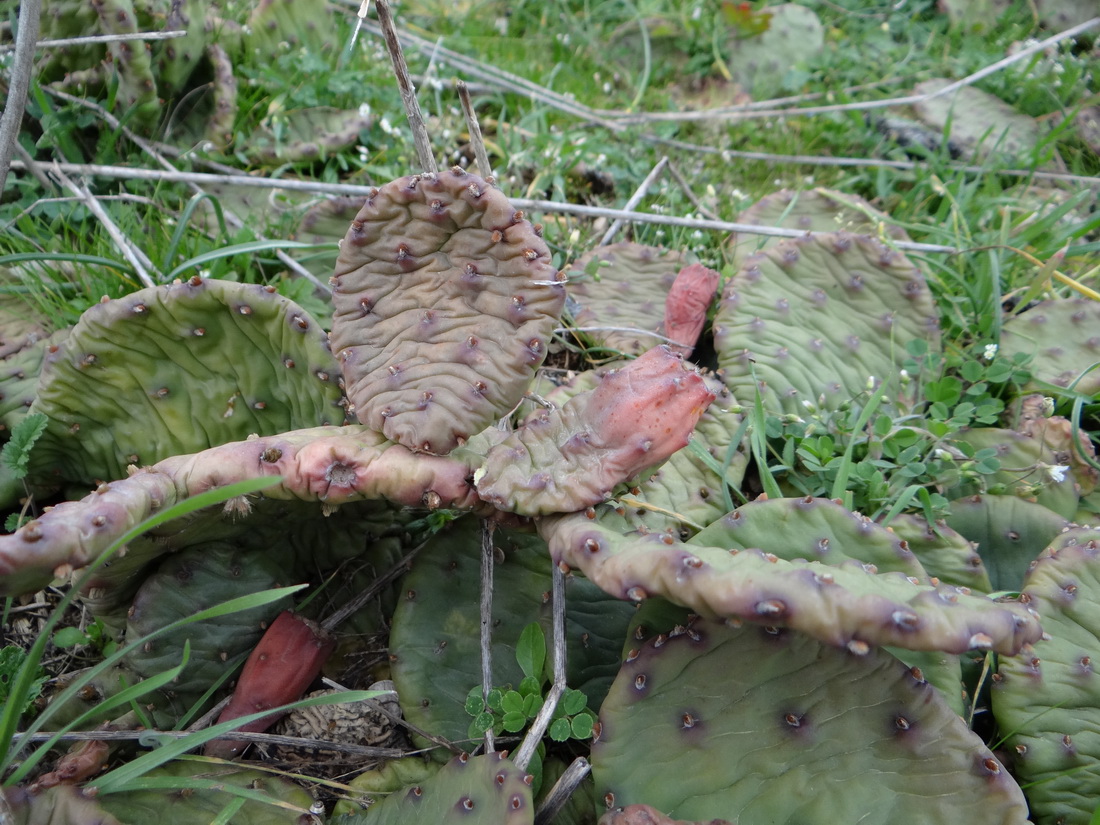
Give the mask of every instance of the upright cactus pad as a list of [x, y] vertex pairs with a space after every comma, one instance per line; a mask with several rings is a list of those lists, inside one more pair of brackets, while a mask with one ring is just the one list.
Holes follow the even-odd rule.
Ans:
[[542, 518], [538, 525], [554, 560], [577, 568], [609, 594], [637, 601], [656, 594], [704, 615], [740, 619], [764, 625], [792, 627], [829, 644], [864, 653], [877, 644], [913, 650], [935, 650], [958, 653], [974, 648], [1014, 651], [1039, 637], [1040, 627], [1035, 617], [1020, 605], [997, 603], [953, 587], [924, 585], [900, 573], [877, 573], [855, 561], [829, 566], [816, 562], [788, 561], [757, 549], [733, 551], [720, 547], [685, 544], [670, 532], [629, 531], [609, 525], [615, 512], [605, 505], [583, 513]]
[[598, 248], [584, 255], [566, 268], [568, 301], [567, 308], [582, 336], [598, 346], [630, 356], [639, 355], [664, 341], [666, 299], [679, 271], [695, 259], [688, 253], [661, 249], [636, 243], [622, 242]]
[[824, 47], [825, 29], [815, 12], [808, 7], [797, 3], [787, 3], [768, 7], [763, 12], [769, 19], [767, 29], [762, 32], [728, 38], [723, 57], [733, 80], [758, 100], [775, 96], [782, 92], [785, 75], [792, 67], [810, 62]]
[[1100, 656], [1100, 530], [1079, 528], [1060, 534], [1033, 566], [1024, 583], [1024, 596], [1040, 614], [1046, 634], [1043, 639], [1012, 657], [1002, 657], [992, 691], [992, 707], [1000, 729], [1006, 733], [1008, 752], [1013, 755], [1016, 774], [1028, 785], [1028, 795], [1037, 825], [1089, 825], [1100, 794], [1100, 678], [1096, 671]]
[[388, 183], [366, 200], [343, 241], [334, 276], [332, 346], [342, 364], [349, 397], [361, 422], [411, 449], [442, 455], [514, 408], [543, 360], [566, 295], [539, 228], [531, 225], [491, 183], [457, 168], [440, 173], [410, 176]]
[[754, 371], [767, 409], [797, 414], [804, 413], [803, 402], [834, 408], [867, 389], [869, 382], [879, 383], [899, 374], [906, 355], [906, 342], [923, 338], [934, 350], [939, 345], [938, 314], [922, 273], [905, 257], [869, 237], [826, 232], [782, 242], [746, 258], [740, 271], [727, 283], [714, 324], [719, 363], [735, 397], [747, 403], [755, 394]]
[[800, 634], [775, 628], [731, 628], [719, 622], [696, 621], [659, 636], [630, 652], [599, 714], [600, 733], [591, 753], [597, 794], [610, 807], [644, 802], [676, 818], [703, 820], [718, 816], [739, 823], [907, 822], [916, 825], [942, 825], [949, 822], [1024, 825], [1028, 809], [1021, 790], [990, 751], [943, 702], [919, 673], [878, 652], [864, 657], [826, 647]]
[[[1035, 355], [1030, 367], [1035, 379], [1066, 387], [1076, 380], [1075, 391], [1089, 396], [1100, 391], [1100, 370], [1084, 371], [1092, 364], [1100, 359], [1100, 304], [1084, 298], [1046, 301], [1006, 321], [1003, 326], [1000, 347], [1000, 356], [1010, 357], [1018, 353]], [[1042, 392], [1042, 386], [1036, 385], [1026, 388], [1035, 392]]]
[[606, 499], [615, 485], [634, 477], [647, 468], [657, 466], [686, 444], [702, 413], [715, 397], [697, 371], [663, 345], [616, 370], [602, 374], [596, 389], [576, 396], [558, 410], [537, 415], [488, 452], [484, 465], [474, 477], [480, 498], [504, 510], [529, 516], [578, 510]]
[[47, 414], [50, 423], [33, 451], [31, 472], [41, 479], [88, 483], [124, 477], [128, 465], [151, 464], [169, 456], [188, 453], [255, 435], [272, 435], [296, 428], [344, 422], [338, 366], [330, 353], [325, 332], [301, 307], [267, 287], [193, 278], [186, 282], [150, 288], [94, 306], [84, 314], [60, 349], [48, 357], [31, 411]]
[[534, 820], [534, 808], [530, 785], [531, 777], [518, 769], [500, 751], [473, 757], [464, 754], [453, 759], [436, 774], [422, 783], [392, 794], [363, 813], [350, 815], [334, 820], [339, 825], [405, 825], [412, 822], [435, 823], [446, 825], [461, 823], [492, 823], [496, 825], [530, 825]]

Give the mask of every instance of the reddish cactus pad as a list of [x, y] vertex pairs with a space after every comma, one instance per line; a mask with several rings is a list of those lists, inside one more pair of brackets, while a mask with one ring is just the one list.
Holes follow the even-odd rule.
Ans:
[[719, 272], [694, 262], [679, 271], [666, 299], [664, 327], [665, 333], [674, 343], [673, 348], [685, 357], [690, 357], [706, 322], [707, 310], [716, 293], [720, 278]]
[[701, 415], [715, 398], [700, 374], [667, 347], [661, 345], [621, 368], [604, 373], [595, 389], [572, 398], [562, 409], [532, 418], [506, 440], [489, 451], [484, 467], [474, 476], [480, 498], [504, 510], [529, 515], [575, 511], [606, 499], [614, 486], [656, 466], [685, 445]]
[[332, 346], [343, 366], [348, 395], [361, 422], [413, 450], [443, 455], [514, 408], [541, 364], [564, 302], [564, 289], [539, 230], [530, 224], [491, 183], [457, 168], [442, 173], [410, 176], [386, 184], [365, 202], [343, 241], [334, 276]]

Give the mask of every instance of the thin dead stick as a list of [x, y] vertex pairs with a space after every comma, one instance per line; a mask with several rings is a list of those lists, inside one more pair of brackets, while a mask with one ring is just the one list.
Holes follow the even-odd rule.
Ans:
[[550, 724], [558, 704], [566, 689], [565, 593], [565, 572], [560, 564], [552, 564], [552, 577], [551, 603], [552, 611], [552, 647], [553, 679], [551, 689], [522, 742], [513, 759], [514, 764], [521, 770], [526, 769], [538, 745]]
[[[627, 201], [623, 208], [624, 211], [633, 211], [646, 195], [649, 189], [669, 162], [668, 156], [663, 156], [654, 167]], [[597, 245], [602, 246], [609, 244], [614, 237], [625, 223], [625, 219], [615, 219]]]
[[[14, 145], [15, 153], [20, 159], [31, 174], [43, 187], [46, 191], [52, 193], [58, 191], [56, 185], [49, 178], [42, 169], [41, 166], [17, 140]], [[14, 223], [14, 219], [7, 225], [9, 226]]]
[[575, 759], [561, 776], [546, 796], [535, 814], [534, 825], [549, 825], [572, 796], [576, 789], [591, 771], [591, 765], [585, 757], [580, 756]]
[[3, 192], [20, 130], [33, 68], [34, 50], [40, 27], [41, 0], [24, 0], [20, 4], [17, 37], [6, 102], [3, 112], [0, 116], [0, 193]]
[[[481, 520], [481, 577], [480, 616], [480, 645], [482, 696], [484, 705], [488, 708], [488, 696], [492, 686], [492, 612], [493, 598], [494, 548], [493, 541], [494, 525], [486, 519]], [[484, 731], [486, 753], [491, 753], [495, 751], [493, 728], [491, 724]]]
[[465, 81], [457, 80], [455, 82], [470, 138], [470, 142], [473, 149], [480, 174], [487, 179], [492, 176], [492, 172], [482, 134], [476, 113], [473, 107], [468, 86]]
[[[38, 40], [34, 46], [39, 49], [57, 48], [95, 44], [134, 41], [155, 41], [173, 39], [186, 36], [187, 32], [183, 30], [176, 30], [172, 31], [83, 36], [63, 39]], [[18, 46], [5, 45], [0, 47], [0, 53], [4, 53], [14, 50]]]
[[[217, 175], [206, 173], [177, 172], [88, 164], [55, 163], [53, 166], [65, 172], [122, 179], [186, 182], [205, 184], [231, 184], [261, 188], [277, 188], [340, 195], [374, 195], [378, 187], [346, 184], [334, 184], [315, 181], [288, 180], [238, 175]], [[806, 233], [798, 230], [730, 222], [662, 215], [532, 199], [514, 198], [510, 200], [515, 207], [526, 210], [577, 215], [587, 217], [623, 218], [631, 221], [681, 227], [692, 229], [785, 237], [798, 237]], [[943, 253], [954, 254], [962, 251], [955, 247], [923, 243], [892, 241], [892, 245], [901, 250], [929, 253]], [[1100, 185], [1100, 179], [1080, 177], [1084, 180], [1091, 180], [1094, 185]], [[24, 168], [20, 162], [13, 162], [12, 168]]]
[[438, 169], [424, 121], [416, 96], [416, 92], [411, 80], [387, 0], [376, 0], [375, 4], [381, 31], [391, 58], [408, 121], [413, 134], [414, 143], [420, 165], [425, 172], [436, 173]]
[[668, 171], [680, 187], [682, 191], [700, 214], [709, 219], [716, 220], [720, 220], [719, 216], [704, 205], [695, 194], [690, 184], [678, 169], [677, 165], [670, 161], [668, 165]]
[[156, 269], [149, 258], [125, 236], [106, 211], [88, 189], [72, 181], [54, 164], [53, 171], [63, 186], [77, 195], [102, 224], [115, 245], [134, 269], [139, 279], [146, 287], [152, 287], [157, 284], [148, 271]]

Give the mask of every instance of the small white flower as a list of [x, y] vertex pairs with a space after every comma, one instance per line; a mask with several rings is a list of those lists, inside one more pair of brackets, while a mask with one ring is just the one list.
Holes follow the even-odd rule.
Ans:
[[868, 377], [866, 384], [866, 390], [873, 390], [877, 384], [876, 379], [873, 375]]
[[1055, 413], [1055, 403], [1053, 397], [1044, 397], [1042, 403], [1041, 411], [1043, 416], [1049, 418]]
[[1066, 472], [1070, 469], [1067, 465], [1051, 465], [1046, 467], [1047, 474], [1054, 483], [1060, 483], [1064, 481], [1066, 476]]
[[983, 354], [983, 359], [990, 363], [995, 358], [999, 348], [997, 344], [987, 344], [984, 349]]
[[391, 134], [395, 131], [394, 128], [387, 117], [383, 117], [379, 125], [383, 132], [387, 134]]
[[362, 103], [358, 108], [358, 115], [363, 118], [365, 118], [369, 116], [371, 112], [371, 107], [369, 103]]

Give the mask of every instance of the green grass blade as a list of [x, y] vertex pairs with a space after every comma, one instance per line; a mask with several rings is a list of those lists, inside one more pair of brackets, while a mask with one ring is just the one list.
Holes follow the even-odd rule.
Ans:
[[186, 272], [191, 269], [197, 268], [214, 261], [239, 255], [249, 255], [254, 253], [288, 249], [296, 249], [314, 246], [308, 243], [282, 240], [269, 240], [243, 243], [224, 247], [204, 253], [187, 260], [170, 271], [165, 277], [169, 281], [181, 277]]

